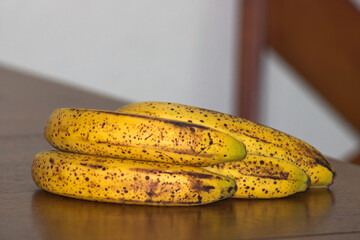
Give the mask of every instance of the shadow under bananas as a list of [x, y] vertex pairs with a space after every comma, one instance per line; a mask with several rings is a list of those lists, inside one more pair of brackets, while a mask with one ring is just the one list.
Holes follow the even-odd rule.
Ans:
[[229, 199], [207, 205], [187, 207], [162, 207], [129, 205], [93, 202], [62, 197], [39, 190], [34, 193], [32, 199], [32, 214], [35, 223], [43, 239], [117, 239], [161, 239], [165, 238], [172, 239], [237, 239], [255, 237], [288, 236], [314, 228], [330, 213], [334, 198], [328, 189], [310, 189], [306, 192], [282, 199], [262, 200]]

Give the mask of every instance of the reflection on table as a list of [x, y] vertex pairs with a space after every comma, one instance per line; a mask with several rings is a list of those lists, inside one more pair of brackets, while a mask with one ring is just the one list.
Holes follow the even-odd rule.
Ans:
[[[311, 189], [305, 193], [301, 193], [288, 198], [268, 200], [256, 200], [230, 199], [207, 205], [192, 207], [167, 207], [139, 206], [93, 202], [62, 197], [41, 190], [34, 192], [32, 200], [32, 215], [42, 234], [42, 239], [66, 239], [70, 237], [74, 239], [80, 238], [89, 239], [110, 239], [117, 236], [123, 239], [141, 239], [173, 237], [174, 232], [178, 239], [189, 239], [197, 236], [207, 236], [211, 239], [221, 239], [243, 237], [285, 236], [298, 234], [310, 229], [314, 229], [330, 211], [333, 204], [333, 197], [331, 191], [324, 189]], [[233, 228], [242, 236], [234, 236]]]

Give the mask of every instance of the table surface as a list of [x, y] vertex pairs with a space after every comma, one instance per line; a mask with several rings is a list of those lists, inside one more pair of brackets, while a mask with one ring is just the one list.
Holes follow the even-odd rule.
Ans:
[[43, 128], [46, 120], [53, 109], [61, 107], [78, 107], [113, 110], [127, 103], [127, 102], [47, 81], [42, 77], [26, 74], [0, 67], [0, 206], [0, 239], [218, 239], [356, 239], [360, 239], [360, 167], [332, 160], [338, 175], [334, 184], [330, 189], [311, 189], [306, 192], [297, 194], [287, 198], [270, 200], [253, 200], [229, 199], [207, 205], [188, 207], [158, 207], [125, 205], [93, 202], [62, 197], [42, 191], [33, 183], [30, 170], [33, 157], [37, 152], [53, 148], [43, 139]]

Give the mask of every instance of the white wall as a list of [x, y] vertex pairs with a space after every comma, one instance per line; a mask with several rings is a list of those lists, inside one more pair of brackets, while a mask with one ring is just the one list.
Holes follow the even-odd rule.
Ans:
[[232, 97], [232, 69], [234, 34], [234, 25], [236, 5], [235, 0], [227, 1], [206, 0], [194, 1], [139, 0], [135, 1], [99, 1], [77, 0], [52, 1], [38, 0], [33, 1], [19, 0], [2, 0], [0, 4], [0, 62], [11, 64], [22, 68], [31, 70], [69, 82], [115, 96], [119, 96], [132, 100], [160, 100], [186, 103], [230, 112]]
[[[41, 74], [62, 82], [69, 83], [113, 96], [135, 101], [150, 100], [172, 101], [204, 107], [229, 113], [233, 112], [232, 100], [234, 95], [233, 70], [235, 36], [234, 32], [237, 6], [236, 0], [221, 1], [211, 0], [188, 1], [184, 0], [166, 1], [155, 0], [91, 1], [80, 0], [76, 1], [14, 0], [1, 0], [0, 5], [0, 63]], [[306, 140], [325, 153], [341, 160], [354, 152], [359, 144], [359, 136], [336, 115], [317, 95], [301, 82], [301, 78], [295, 73], [273, 52], [266, 56], [262, 105], [264, 114], [262, 122]]]
[[264, 57], [264, 62], [263, 83], [261, 105], [262, 120], [263, 124], [270, 126], [288, 133], [306, 141], [327, 155], [342, 160], [354, 157], [359, 150], [360, 142], [360, 136], [356, 133], [356, 129], [351, 126], [316, 92], [306, 82], [303, 78], [299, 75], [273, 51], [269, 51]]

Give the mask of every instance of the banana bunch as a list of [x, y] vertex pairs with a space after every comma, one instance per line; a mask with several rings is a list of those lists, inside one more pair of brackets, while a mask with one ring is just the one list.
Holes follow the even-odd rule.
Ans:
[[34, 181], [40, 188], [55, 194], [76, 198], [96, 201], [135, 204], [177, 206], [206, 204], [230, 197], [236, 192], [236, 182], [231, 178], [212, 172], [200, 167], [231, 161], [240, 160], [244, 158], [246, 154], [244, 144], [236, 139], [218, 130], [194, 124], [146, 116], [102, 110], [61, 108], [53, 111], [46, 124], [44, 134], [47, 141], [54, 147], [61, 151], [50, 151], [38, 153], [34, 158], [32, 169], [32, 176]]
[[290, 163], [296, 166], [306, 173], [310, 178], [310, 187], [327, 187], [332, 184], [335, 176], [335, 172], [328, 160], [316, 149], [303, 141], [280, 131], [237, 117], [219, 112], [214, 111], [181, 104], [162, 102], [140, 102], [125, 106], [117, 110], [118, 112], [129, 113], [162, 118], [197, 124], [201, 126], [208, 127], [226, 133], [244, 143], [247, 154], [246, 158], [259, 157], [264, 157], [263, 161], [270, 158], [279, 160], [283, 160], [278, 164]]
[[33, 180], [39, 187], [49, 192], [68, 197], [96, 201], [132, 204], [171, 206], [182, 206], [206, 204], [230, 197], [239, 198], [280, 198], [304, 191], [310, 187], [328, 187], [333, 181], [335, 173], [326, 158], [320, 152], [302, 141], [279, 131], [233, 116], [209, 110], [174, 103], [156, 102], [141, 102], [128, 105], [114, 111], [74, 108], [63, 108], [54, 110], [46, 124], [44, 132], [45, 139], [57, 150], [38, 153], [34, 158], [32, 168]]

